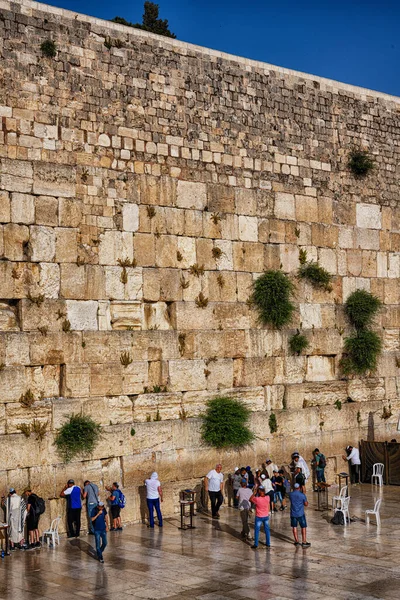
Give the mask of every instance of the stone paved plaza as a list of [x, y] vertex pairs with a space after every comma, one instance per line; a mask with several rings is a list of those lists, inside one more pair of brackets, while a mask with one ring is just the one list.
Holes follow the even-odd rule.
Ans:
[[400, 574], [398, 498], [400, 491], [397, 487], [385, 487], [382, 491], [382, 526], [379, 534], [375, 525], [365, 526], [364, 510], [373, 507], [374, 499], [380, 496], [379, 488], [363, 485], [351, 489], [350, 515], [359, 518], [346, 528], [329, 524], [331, 513], [316, 511], [316, 494], [309, 493], [310, 505], [308, 509], [309, 539], [313, 544], [310, 549], [295, 548], [292, 543], [288, 511], [273, 516], [271, 550], [266, 550], [262, 545], [256, 552], [240, 539], [240, 520], [238, 512], [231, 508], [221, 509], [221, 520], [216, 522], [206, 515], [196, 516], [196, 530], [181, 532], [177, 518], [168, 518], [163, 529], [150, 530], [143, 524], [127, 526], [122, 533], [109, 533], [109, 546], [105, 553], [105, 564], [101, 565], [94, 559], [93, 538], [85, 535], [70, 542], [63, 538], [59, 547], [26, 552], [18, 552], [0, 562], [0, 599], [27, 600], [40, 599], [69, 600], [73, 597], [106, 599], [139, 598], [167, 598], [175, 600], [275, 599], [375, 600], [379, 598], [395, 600], [399, 598]]

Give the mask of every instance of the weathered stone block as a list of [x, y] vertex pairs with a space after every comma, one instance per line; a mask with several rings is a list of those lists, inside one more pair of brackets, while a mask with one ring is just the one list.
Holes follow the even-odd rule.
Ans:
[[178, 207], [199, 210], [203, 210], [207, 203], [207, 191], [206, 184], [179, 180], [177, 188], [177, 198], [176, 202]]
[[[89, 365], [83, 364], [66, 364], [62, 370], [62, 396], [73, 398], [83, 398], [90, 395], [91, 383], [91, 374]], [[107, 372], [104, 368], [105, 378]], [[93, 395], [99, 395], [95, 391]]]
[[91, 301], [84, 301], [66, 300], [67, 317], [71, 324], [71, 328], [74, 330], [98, 330], [98, 325], [97, 315], [98, 307], [98, 302], [90, 300]]
[[30, 226], [30, 233], [31, 260], [34, 262], [50, 262], [54, 261], [56, 249], [56, 237], [54, 229], [42, 226]]
[[35, 204], [34, 197], [30, 195], [26, 194], [16, 193], [11, 193], [11, 221], [15, 223], [26, 224], [31, 224], [35, 222]]
[[33, 190], [34, 194], [70, 198], [75, 197], [76, 193], [75, 187], [76, 175], [76, 168], [65, 165], [47, 164], [43, 162], [38, 162], [34, 164], [34, 179]]
[[356, 221], [357, 227], [363, 228], [374, 229], [382, 229], [382, 221], [381, 208], [379, 205], [358, 203], [356, 206]]
[[173, 360], [169, 362], [170, 385], [171, 391], [201, 390], [206, 388], [206, 378], [204, 372], [206, 368], [205, 364], [203, 360]]
[[76, 263], [78, 250], [77, 247], [77, 232], [70, 228], [55, 228], [56, 238], [56, 251], [55, 260], [59, 263]]
[[58, 199], [50, 196], [42, 196], [35, 198], [35, 221], [37, 225], [56, 226], [58, 225], [58, 203], [59, 205]]
[[248, 241], [257, 242], [258, 240], [258, 221], [257, 217], [239, 215], [239, 239], [244, 241]]
[[118, 260], [123, 261], [126, 259], [132, 262], [133, 258], [133, 237], [131, 232], [110, 231], [105, 231], [104, 234], [100, 235], [99, 256], [99, 263], [103, 265], [118, 265]]
[[51, 298], [56, 299], [59, 297], [60, 285], [60, 268], [58, 264], [50, 263], [41, 263], [39, 268], [40, 270], [40, 279], [39, 283], [41, 291], [46, 298]]
[[131, 203], [124, 203], [122, 207], [123, 230], [130, 232], [136, 232], [139, 227], [139, 208], [137, 204]]
[[10, 196], [8, 192], [0, 190], [0, 222], [2, 223], [6, 223], [10, 222], [11, 218], [11, 205]]
[[325, 356], [309, 356], [307, 359], [307, 364], [306, 381], [326, 381], [334, 379], [335, 369], [335, 365], [334, 358]]
[[275, 203], [274, 214], [277, 219], [282, 219], [295, 220], [296, 218], [295, 199], [293, 194], [277, 192], [275, 196]]
[[9, 224], [4, 226], [3, 232], [4, 240], [4, 257], [11, 261], [21, 261], [25, 258], [25, 253], [29, 239], [29, 230], [26, 225]]

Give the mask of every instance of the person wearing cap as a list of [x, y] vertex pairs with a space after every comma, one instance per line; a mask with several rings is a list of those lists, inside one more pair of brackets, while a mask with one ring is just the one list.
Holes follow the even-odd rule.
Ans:
[[103, 502], [98, 502], [97, 506], [92, 510], [92, 514], [91, 519], [93, 527], [95, 538], [97, 556], [100, 563], [104, 563], [103, 553], [107, 545], [107, 532], [109, 529], [109, 525], [107, 512], [105, 506]]
[[250, 531], [248, 522], [251, 509], [250, 499], [253, 493], [247, 486], [247, 479], [242, 479], [240, 483], [240, 487], [236, 495], [237, 495], [238, 507], [240, 512], [240, 516], [242, 521], [242, 528], [241, 535], [244, 539], [251, 540]]
[[299, 487], [302, 492], [305, 493], [305, 486], [306, 480], [304, 475], [301, 470], [300, 466], [296, 466], [294, 470], [293, 477], [293, 484], [295, 485], [296, 483], [299, 484]]
[[233, 497], [233, 504], [234, 508], [238, 508], [238, 505], [239, 501], [237, 495], [238, 492], [241, 486], [241, 481], [242, 479], [239, 467], [235, 467], [234, 474], [232, 479]]
[[154, 529], [154, 509], [156, 510], [158, 521], [158, 526], [163, 528], [163, 522], [160, 504], [163, 500], [163, 495], [160, 481], [159, 481], [157, 472], [153, 472], [150, 478], [144, 481], [146, 488], [147, 503], [149, 514], [149, 527]]
[[116, 482], [114, 482], [111, 487], [105, 487], [106, 490], [110, 492], [110, 496], [108, 498], [110, 505], [111, 515], [113, 520], [112, 522], [112, 526], [109, 531], [116, 531], [114, 530], [123, 531], [120, 513], [121, 512], [120, 499], [121, 493], [119, 489], [119, 484]]
[[265, 467], [266, 471], [267, 472], [270, 479], [272, 478], [274, 469], [275, 470], [278, 471], [278, 466], [272, 462], [271, 458], [267, 458], [265, 463]]
[[283, 470], [281, 471], [274, 470], [273, 475], [271, 481], [274, 487], [274, 512], [277, 512], [277, 503], [279, 499], [281, 505], [279, 510], [283, 511], [286, 507], [286, 502], [285, 498], [286, 492], [284, 484]]
[[64, 487], [59, 496], [67, 499], [67, 516], [68, 534], [68, 538], [78, 538], [80, 534], [81, 524], [81, 511], [82, 507], [81, 494], [81, 488], [75, 484], [74, 480], [70, 479]]
[[246, 468], [248, 487], [252, 490], [255, 484], [255, 480], [254, 475], [252, 471], [250, 466], [246, 466]]
[[[289, 495], [291, 504], [290, 509], [291, 526], [292, 528], [294, 539], [294, 545], [299, 547], [301, 544], [304, 549], [312, 545], [307, 540], [307, 525], [304, 508], [308, 506], [307, 496], [300, 490], [299, 482], [294, 484], [294, 490]], [[297, 528], [299, 524], [301, 528], [302, 543], [299, 542]]]
[[[267, 475], [263, 474], [261, 476], [261, 485], [264, 489], [265, 491], [265, 495], [269, 497], [270, 499], [270, 504], [271, 514], [273, 510], [274, 512], [274, 487], [272, 481]], [[258, 488], [259, 489], [260, 485]]]
[[223, 482], [224, 478], [222, 472], [222, 464], [217, 464], [215, 468], [209, 471], [204, 480], [205, 490], [208, 494], [210, 499], [211, 504], [212, 518], [216, 519], [220, 519], [219, 510], [223, 502]]
[[350, 466], [350, 478], [352, 484], [360, 484], [360, 464], [361, 466], [360, 456], [358, 448], [354, 447], [350, 445], [346, 447], [347, 456], [342, 455], [343, 460], [345, 461], [347, 460]]
[[18, 546], [18, 548], [26, 551], [27, 547], [24, 543], [24, 529], [27, 512], [25, 499], [17, 494], [15, 488], [9, 488], [9, 493], [4, 503], [5, 509], [5, 518], [9, 528], [8, 530], [10, 550], [14, 551]]
[[257, 497], [253, 494], [250, 498], [250, 502], [254, 504], [256, 508], [256, 514], [254, 526], [254, 543], [252, 547], [254, 549], [258, 549], [259, 536], [262, 525], [263, 525], [266, 538], [266, 547], [270, 549], [270, 530], [269, 526], [270, 504], [270, 497], [265, 494], [265, 490], [263, 486], [259, 486], [258, 490], [259, 496]]

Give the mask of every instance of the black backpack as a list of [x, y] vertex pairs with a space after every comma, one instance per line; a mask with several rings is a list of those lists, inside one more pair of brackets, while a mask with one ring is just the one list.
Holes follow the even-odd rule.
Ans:
[[339, 511], [336, 511], [334, 515], [332, 519], [331, 518], [331, 523], [335, 525], [345, 525], [344, 515], [343, 512]]
[[323, 453], [320, 456], [318, 465], [321, 469], [326, 467], [326, 458]]
[[250, 470], [248, 473], [248, 484], [252, 486], [254, 486], [255, 481], [254, 479], [254, 475]]
[[35, 498], [34, 511], [37, 516], [42, 515], [45, 511], [45, 503], [44, 499], [34, 494]]

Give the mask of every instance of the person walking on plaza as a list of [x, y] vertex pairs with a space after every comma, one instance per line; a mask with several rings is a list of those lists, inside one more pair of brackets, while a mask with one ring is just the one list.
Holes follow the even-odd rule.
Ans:
[[319, 449], [315, 448], [313, 452], [313, 466], [315, 467], [315, 471], [317, 483], [326, 483], [325, 475], [326, 459], [323, 453], [321, 453]]
[[73, 479], [70, 479], [64, 487], [60, 494], [60, 497], [65, 497], [67, 501], [67, 516], [68, 534], [68, 538], [78, 538], [80, 534], [81, 524], [81, 511], [82, 507], [81, 496], [81, 488], [75, 484]]
[[[299, 483], [294, 483], [294, 491], [290, 492], [289, 496], [291, 505], [290, 510], [291, 525], [294, 538], [294, 545], [299, 547], [301, 544], [304, 549], [312, 545], [307, 540], [307, 525], [304, 508], [308, 505], [307, 497], [301, 492]], [[302, 543], [299, 542], [297, 528], [300, 525], [302, 537]]]
[[352, 484], [360, 484], [360, 464], [361, 466], [360, 456], [358, 448], [356, 448], [350, 445], [346, 448], [347, 456], [343, 455], [342, 457], [345, 462], [347, 460], [350, 466], [350, 478]]
[[241, 486], [237, 492], [237, 497], [238, 505], [242, 522], [242, 527], [241, 536], [247, 540], [251, 539], [250, 536], [250, 530], [248, 521], [251, 508], [250, 498], [252, 497], [253, 493], [247, 486], [247, 480], [242, 478], [240, 485]]
[[157, 472], [153, 472], [150, 478], [145, 480], [146, 491], [147, 495], [147, 504], [149, 512], [149, 527], [154, 529], [154, 508], [157, 514], [159, 528], [163, 526], [163, 521], [161, 511], [160, 504], [163, 500], [162, 490], [160, 481], [158, 480], [158, 476]]
[[205, 478], [205, 490], [208, 492], [210, 499], [211, 504], [212, 518], [220, 519], [219, 510], [223, 502], [223, 496], [222, 492], [223, 486], [223, 482], [222, 465], [218, 463], [215, 468], [208, 472]]
[[107, 532], [109, 529], [108, 515], [103, 502], [98, 502], [97, 506], [92, 510], [91, 520], [95, 537], [96, 549], [98, 559], [100, 563], [104, 563], [103, 553], [107, 545]]
[[10, 550], [14, 551], [17, 547], [24, 550], [27, 548], [24, 543], [24, 529], [27, 511], [26, 510], [26, 504], [25, 499], [17, 494], [14, 488], [10, 488], [9, 493], [4, 503], [6, 523], [8, 524], [8, 529]]
[[106, 487], [105, 489], [110, 492], [110, 496], [107, 498], [110, 504], [110, 508], [112, 519], [113, 519], [112, 524], [110, 531], [114, 531], [117, 530], [122, 531], [122, 525], [121, 518], [120, 514], [121, 510], [120, 502], [121, 492], [119, 489], [119, 484], [116, 482], [114, 482], [111, 487]]
[[99, 490], [97, 485], [93, 483], [88, 480], [84, 481], [83, 497], [86, 501], [87, 512], [88, 518], [89, 534], [94, 534], [94, 530], [92, 518], [92, 513], [94, 509], [98, 506], [99, 500]]
[[28, 535], [29, 549], [38, 548], [41, 546], [39, 528], [39, 522], [41, 513], [40, 510], [40, 502], [44, 504], [44, 501], [35, 494], [34, 494], [30, 488], [26, 488], [24, 492], [27, 508], [27, 514], [26, 523]]
[[241, 487], [241, 481], [242, 479], [239, 467], [235, 467], [232, 484], [233, 490], [233, 504], [234, 508], [238, 508], [238, 499], [237, 494], [239, 490]]
[[253, 494], [250, 498], [250, 502], [254, 504], [256, 508], [256, 514], [254, 528], [254, 543], [252, 547], [254, 549], [258, 548], [259, 537], [262, 524], [263, 525], [266, 538], [266, 547], [270, 548], [270, 530], [269, 525], [270, 503], [270, 497], [265, 495], [265, 489], [261, 485], [258, 489], [259, 496], [257, 497]]

